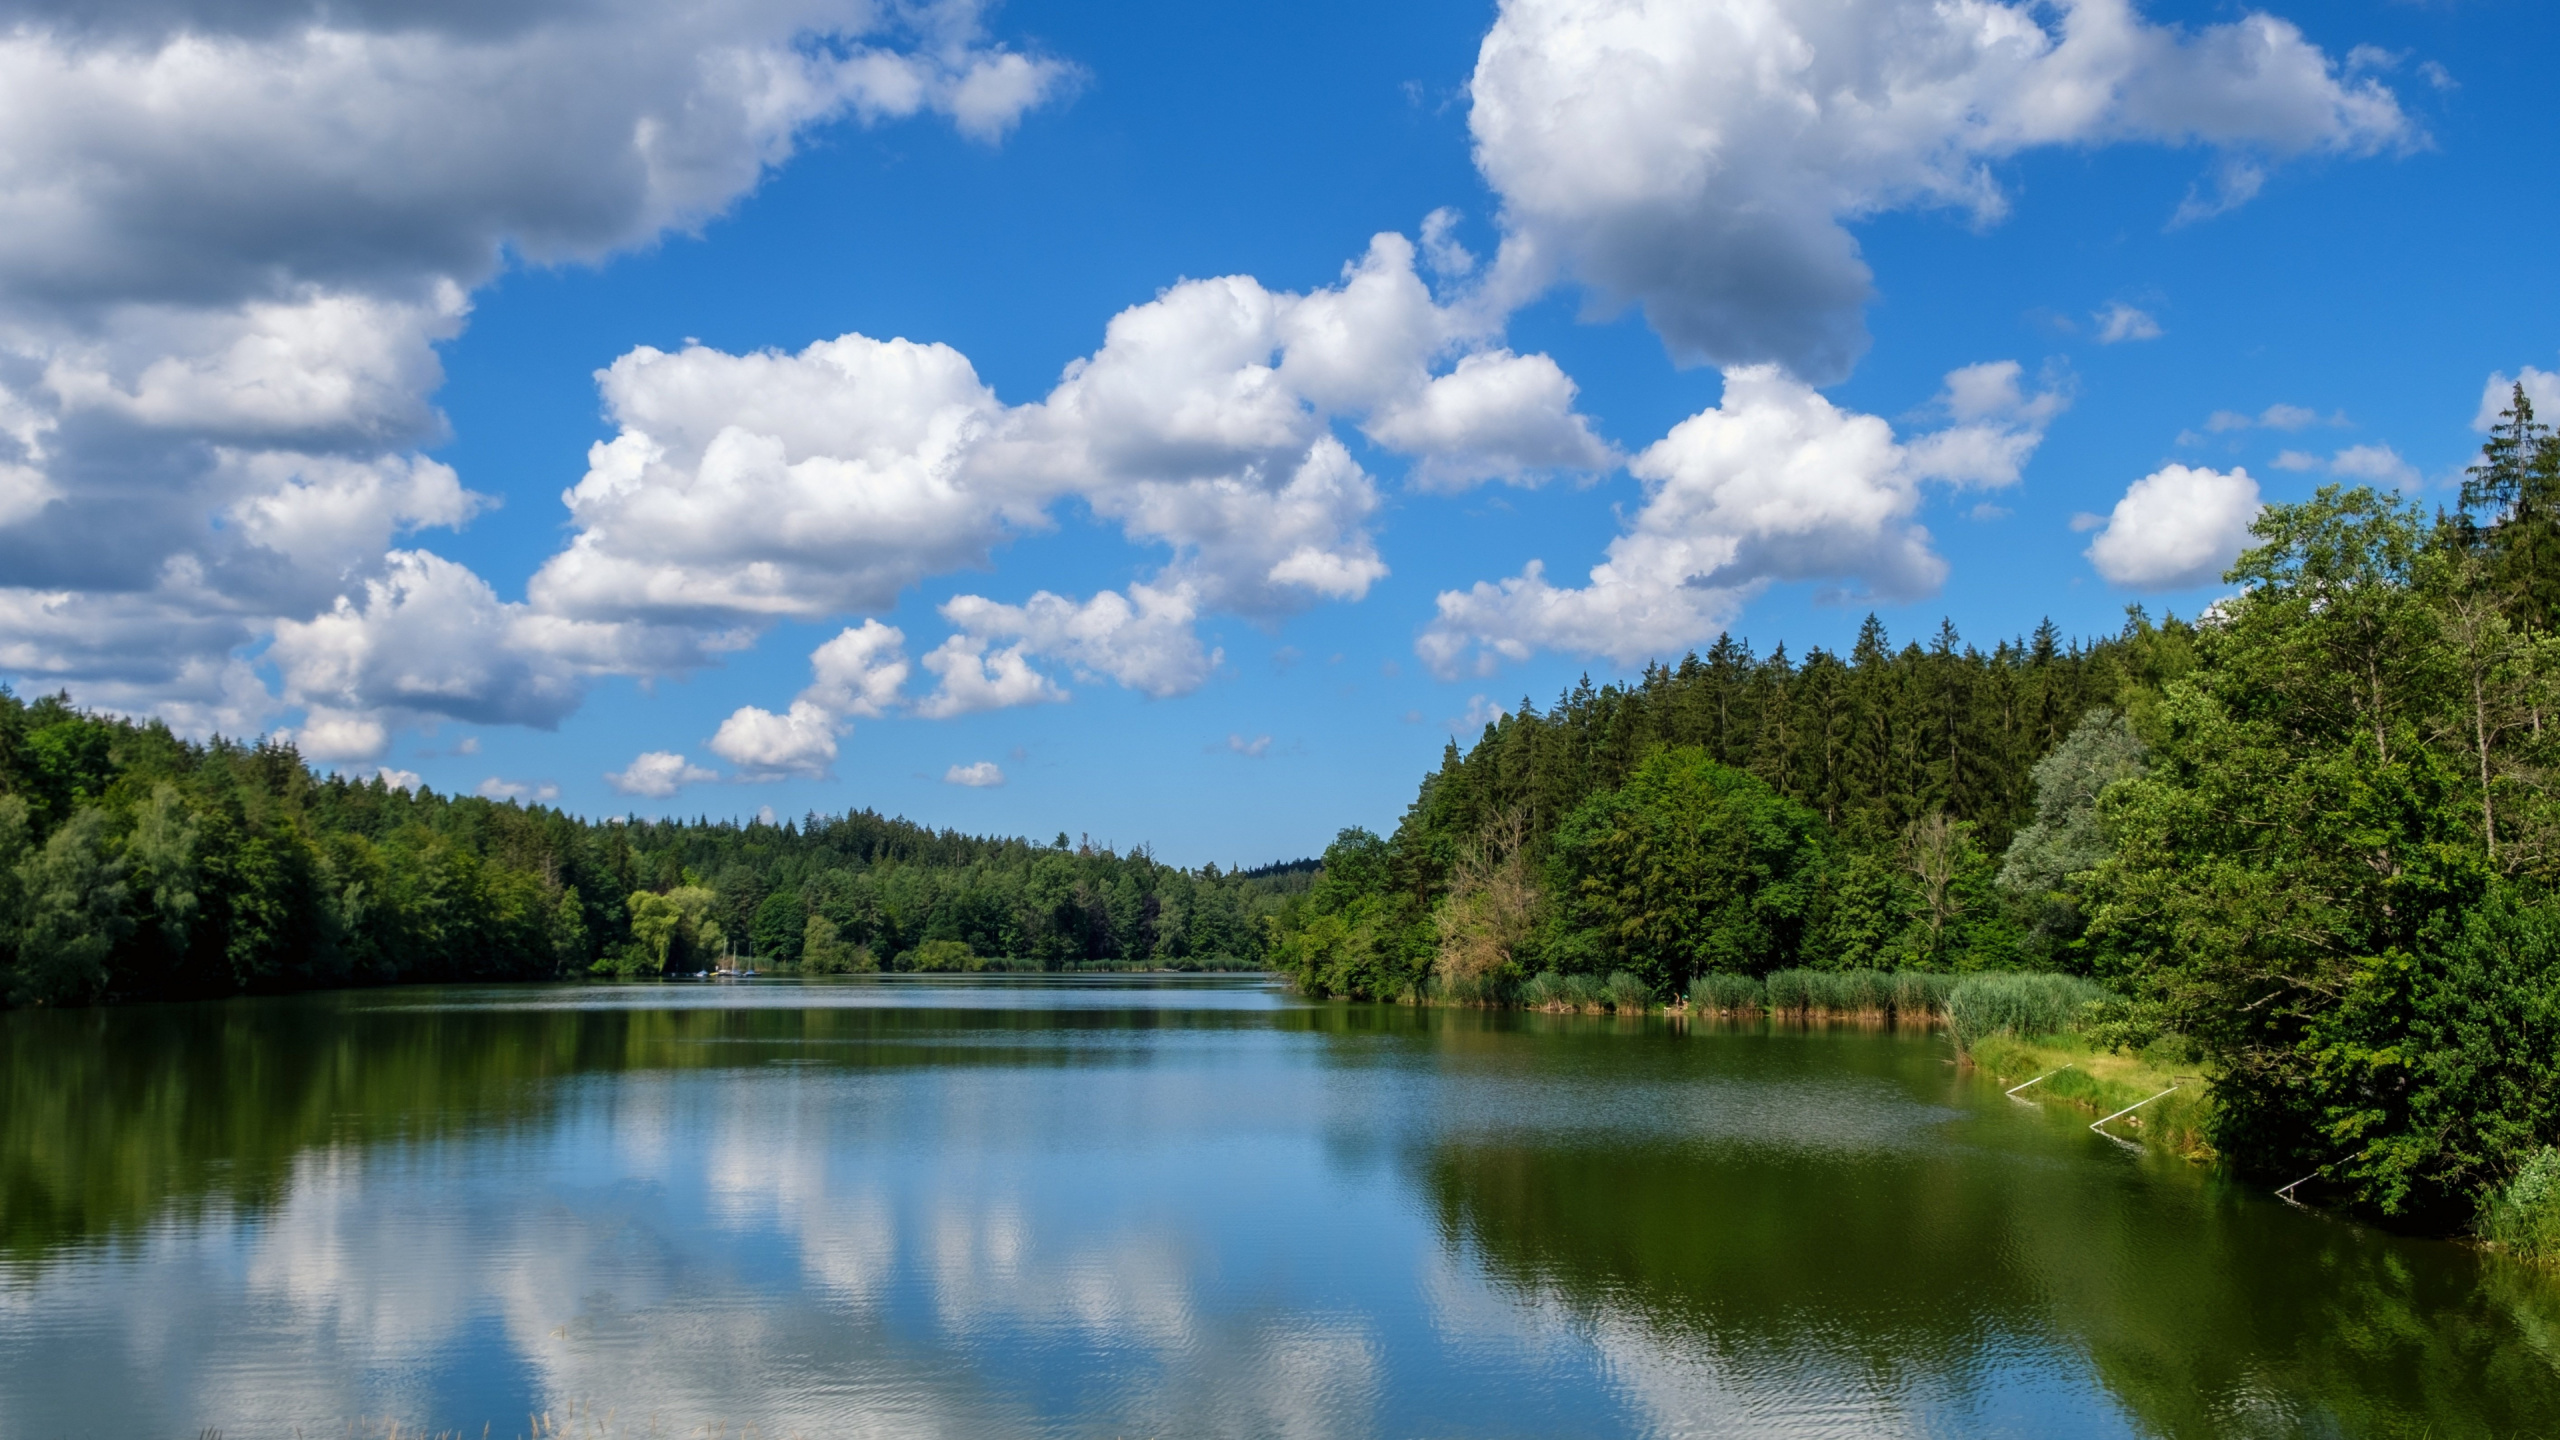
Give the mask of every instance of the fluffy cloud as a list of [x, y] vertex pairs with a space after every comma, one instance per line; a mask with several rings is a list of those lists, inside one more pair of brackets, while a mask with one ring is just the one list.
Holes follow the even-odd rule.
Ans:
[[[172, 3], [17, 6], [0, 42], [0, 532], [0, 665], [93, 702], [156, 711], [189, 728], [260, 726], [294, 696], [267, 696], [238, 654], [284, 625], [333, 631], [337, 599], [416, 588], [393, 542], [422, 528], [462, 525], [484, 502], [418, 450], [445, 435], [430, 398], [443, 379], [435, 348], [465, 325], [469, 294], [516, 254], [541, 262], [588, 260], [715, 216], [819, 124], [935, 113], [990, 140], [1073, 81], [1069, 68], [989, 43], [968, 0], [884, 8], [865, 0], [761, 0], [745, 5], [534, 3], [506, 8]], [[470, 694], [459, 669], [392, 687], [419, 714], [550, 714], [515, 682], [572, 651], [576, 668], [661, 666], [717, 647], [634, 629], [579, 632], [584, 615], [551, 611], [544, 626], [482, 627], [543, 644], [487, 668], [498, 690]], [[365, 691], [380, 674], [319, 687], [304, 668], [304, 690]]]
[[1558, 471], [1598, 471], [1612, 467], [1620, 457], [1593, 434], [1585, 418], [1573, 412], [1578, 389], [1551, 358], [1544, 355], [1519, 356], [1497, 348], [1464, 357], [1450, 373], [1434, 378], [1421, 390], [1382, 409], [1363, 429], [1376, 441], [1400, 451], [1425, 455], [1415, 477], [1428, 489], [1450, 489], [1490, 477], [1517, 480]]
[[837, 743], [855, 716], [877, 717], [894, 704], [912, 670], [903, 648], [903, 632], [868, 619], [860, 627], [849, 627], [812, 653], [813, 683], [780, 715], [755, 706], [742, 707], [725, 720], [709, 744], [714, 753], [738, 766], [744, 779], [759, 780], [824, 775], [838, 753]]
[[1082, 604], [1044, 591], [1020, 606], [1003, 605], [974, 595], [960, 596], [940, 607], [943, 615], [973, 638], [1017, 641], [1024, 652], [1064, 661], [1083, 674], [1104, 676], [1124, 686], [1158, 697], [1187, 693], [1206, 681], [1221, 656], [1204, 651], [1193, 629], [1196, 612], [1188, 591], [1140, 584], [1131, 586], [1127, 597], [1106, 589]]
[[1757, 0], [1507, 0], [1481, 48], [1469, 90], [1477, 166], [1502, 198], [1507, 241], [1495, 268], [1518, 293], [1562, 272], [1643, 311], [1675, 353], [1727, 365], [1777, 361], [1818, 382], [1841, 378], [1865, 347], [1870, 275], [1846, 224], [1897, 208], [1955, 207], [1991, 223], [2008, 203], [1989, 163], [2034, 147], [2135, 141], [2211, 147], [2221, 155], [2216, 184], [2180, 210], [2191, 219], [2248, 198], [2274, 160], [2314, 153], [2360, 155], [2412, 144], [2415, 132], [2390, 92], [2369, 77], [2351, 77], [2288, 22], [2262, 13], [2193, 31], [2146, 23], [2127, 0], [2063, 0], [2057, 4], [1864, 0], [1780, 7]]
[[549, 782], [533, 783], [510, 781], [498, 776], [490, 776], [485, 778], [474, 787], [474, 793], [486, 799], [520, 801], [529, 799], [539, 803], [545, 803], [558, 799], [558, 786]]
[[[1070, 365], [1047, 397], [1008, 408], [951, 348], [847, 335], [792, 354], [633, 350], [600, 377], [617, 436], [595, 447], [587, 475], [565, 498], [579, 529], [528, 587], [537, 611], [596, 624], [682, 629], [884, 608], [923, 577], [983, 562], [1007, 536], [1048, 524], [1050, 506], [1072, 496], [1133, 539], [1170, 552], [1149, 581], [1080, 601], [1043, 593], [1018, 606], [963, 595], [944, 612], [964, 632], [923, 660], [942, 682], [917, 713], [935, 717], [1065, 697], [1030, 661], [1040, 656], [1157, 696], [1195, 689], [1217, 664], [1192, 627], [1212, 610], [1270, 621], [1327, 600], [1359, 600], [1386, 572], [1371, 529], [1380, 491], [1332, 429], [1344, 420], [1416, 461], [1416, 478], [1436, 487], [1605, 467], [1617, 458], [1574, 408], [1576, 389], [1552, 359], [1493, 346], [1470, 296], [1436, 297], [1417, 273], [1412, 242], [1382, 233], [1332, 286], [1287, 294], [1241, 276], [1182, 282], [1110, 319], [1100, 349]], [[838, 711], [813, 699], [785, 714], [742, 709], [713, 747], [759, 773], [816, 773], [831, 757]]]
[[957, 634], [923, 657], [922, 664], [939, 679], [938, 688], [918, 705], [916, 712], [928, 718], [949, 718], [988, 710], [1066, 701], [1070, 694], [1031, 667], [1022, 644], [991, 651], [985, 638]]
[[681, 753], [654, 751], [641, 753], [622, 772], [607, 772], [604, 777], [613, 788], [622, 794], [652, 798], [667, 798], [685, 785], [718, 780], [717, 772], [693, 765]]
[[2499, 418], [2512, 404], [2515, 391], [2520, 385], [2539, 418], [2560, 416], [2560, 373], [2547, 372], [2527, 364], [2514, 377], [2501, 372], [2493, 373], [2485, 383], [2480, 405], [2473, 422], [2476, 431], [2486, 433], [2498, 423]]
[[2243, 468], [2225, 472], [2173, 464], [2132, 483], [2085, 552], [2102, 576], [2115, 585], [2142, 590], [2182, 590], [2218, 579], [2249, 541], [2249, 527], [2262, 508], [2256, 483]]
[[528, 597], [551, 612], [581, 616], [646, 616], [680, 624], [887, 609], [901, 589], [930, 574], [983, 562], [1007, 524], [1038, 524], [1042, 494], [970, 482], [959, 473], [964, 458], [1000, 409], [965, 358], [949, 347], [848, 335], [799, 352], [734, 356], [696, 346], [672, 355], [645, 346], [620, 358], [598, 378], [619, 435], [592, 448], [587, 475], [562, 497], [580, 531], [531, 581]]
[[964, 765], [956, 763], [948, 768], [944, 777], [944, 783], [971, 788], [990, 788], [1004, 785], [1006, 777], [1000, 767], [993, 761], [980, 761]]
[[[425, 552], [407, 551], [388, 555], [384, 575], [366, 583], [362, 602], [341, 596], [332, 610], [308, 621], [278, 621], [269, 655], [283, 674], [286, 700], [315, 708], [301, 740], [307, 751], [331, 758], [378, 753], [387, 739], [383, 713], [444, 716], [474, 722], [553, 726], [583, 699], [584, 677], [592, 669], [553, 648], [554, 634], [521, 606], [501, 602], [484, 580], [462, 566]], [[332, 738], [321, 749], [316, 742], [325, 724]]]
[[1885, 599], [1909, 599], [1935, 591], [1946, 570], [1915, 517], [1926, 481], [1978, 486], [2010, 485], [2063, 401], [2057, 391], [2026, 395], [2016, 363], [1999, 362], [1952, 372], [1937, 402], [1951, 424], [1904, 444], [1882, 418], [1842, 410], [1773, 364], [1728, 370], [1719, 407], [1687, 419], [1628, 467], [1645, 485], [1645, 502], [1583, 587], [1556, 587], [1536, 560], [1513, 578], [1443, 593], [1416, 650], [1434, 672], [1446, 678], [1547, 649], [1601, 655], [1624, 665], [1703, 642], [1726, 624], [1749, 597], [1776, 581], [1817, 580], [1850, 584]]

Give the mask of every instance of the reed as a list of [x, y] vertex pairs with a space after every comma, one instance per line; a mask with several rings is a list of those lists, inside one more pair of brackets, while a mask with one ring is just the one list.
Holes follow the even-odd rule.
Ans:
[[1687, 1001], [1695, 1011], [1737, 1014], [1760, 1011], [1768, 1006], [1767, 989], [1757, 977], [1712, 971], [1693, 978]]
[[1965, 977], [1948, 992], [1944, 1009], [1959, 1048], [1969, 1049], [1977, 1040], [1998, 1034], [2025, 1037], [2063, 1035], [2076, 1031], [2087, 1007], [2111, 997], [2105, 989], [2081, 977], [2042, 973], [1987, 973]]
[[1915, 1016], [1920, 1015], [1941, 1016], [1945, 1014], [1947, 996], [1953, 985], [1955, 977], [1936, 972], [1902, 970], [1893, 973], [1892, 1008], [1898, 1015]]
[[1603, 987], [1607, 1004], [1618, 1013], [1639, 1013], [1649, 1010], [1655, 1002], [1655, 995], [1651, 985], [1630, 972], [1618, 971], [1609, 976]]

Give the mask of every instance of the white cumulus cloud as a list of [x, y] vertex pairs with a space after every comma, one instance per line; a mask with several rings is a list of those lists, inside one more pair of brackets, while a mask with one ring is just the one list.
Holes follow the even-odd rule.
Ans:
[[947, 768], [944, 778], [945, 783], [972, 788], [990, 788], [1003, 785], [1006, 777], [1000, 767], [993, 761], [979, 761], [964, 765], [956, 763]]
[[1924, 482], [1987, 486], [2012, 484], [2062, 400], [2055, 390], [2028, 396], [2013, 361], [1953, 371], [1937, 403], [1952, 423], [1905, 444], [1882, 418], [1842, 410], [1774, 364], [1728, 370], [1720, 405], [1682, 422], [1628, 467], [1645, 484], [1645, 502], [1583, 586], [1559, 587], [1534, 560], [1518, 576], [1438, 595], [1436, 616], [1417, 643], [1417, 653], [1443, 678], [1492, 668], [1544, 649], [1605, 656], [1622, 665], [1703, 642], [1728, 623], [1744, 602], [1774, 581], [1813, 580], [1841, 583], [1889, 600], [1933, 593], [1946, 571], [1916, 517]]
[[[237, 4], [224, 0], [78, 5], [29, 0], [0, 31], [0, 535], [0, 666], [102, 705], [156, 712], [189, 729], [262, 727], [298, 697], [266, 694], [240, 656], [290, 626], [330, 628], [341, 595], [372, 609], [375, 583], [415, 588], [395, 543], [421, 529], [464, 525], [486, 502], [420, 450], [447, 437], [431, 398], [444, 379], [436, 348], [468, 323], [470, 294], [518, 257], [541, 263], [593, 260], [719, 215], [819, 126], [934, 114], [987, 141], [1074, 84], [1072, 67], [991, 41], [973, 1], [776, 0], [710, 5], [665, 0], [484, 6]], [[485, 668], [498, 691], [468, 694], [459, 669], [394, 685], [406, 698], [371, 717], [547, 713], [513, 685], [546, 654], [576, 652], [575, 668], [663, 668], [716, 645], [568, 630], [584, 616], [546, 610], [552, 633]]]
[[718, 780], [717, 772], [691, 764], [683, 754], [673, 752], [654, 751], [641, 753], [621, 772], [607, 772], [604, 778], [617, 791], [629, 795], [664, 799], [686, 785]]
[[2115, 585], [2138, 590], [2178, 590], [2217, 580], [2249, 542], [2249, 527], [2262, 509], [2257, 484], [2243, 468], [2225, 472], [2172, 464], [2134, 482], [2112, 510], [2085, 553], [2102, 576]]
[[923, 666], [938, 677], [938, 687], [917, 706], [917, 713], [928, 718], [947, 718], [989, 710], [1067, 701], [1069, 693], [1032, 667], [1021, 644], [991, 650], [983, 637], [956, 634], [922, 658]]
[[1502, 199], [1506, 241], [1495, 268], [1516, 291], [1533, 290], [1557, 273], [1581, 280], [1606, 299], [1638, 303], [1674, 353], [1727, 365], [1776, 361], [1817, 382], [1841, 379], [1865, 347], [1870, 275], [1847, 225], [1885, 211], [1953, 207], [1989, 224], [2009, 203], [1991, 163], [2033, 148], [2139, 142], [2209, 147], [2219, 155], [2214, 182], [2181, 208], [2187, 219], [2245, 200], [2277, 160], [2309, 154], [2363, 155], [2414, 144], [2416, 132], [2391, 93], [2370, 75], [2351, 75], [2287, 21], [2261, 12], [2195, 30], [2147, 22], [2128, 0], [1997, 3], [1993, 0], [1843, 0], [1788, 6], [1760, 0], [1506, 0], [1481, 47], [1469, 89], [1477, 166]]
[[1186, 693], [1205, 683], [1220, 655], [1204, 650], [1192, 627], [1197, 614], [1190, 595], [1180, 587], [1159, 588], [1137, 583], [1126, 596], [1107, 589], [1080, 603], [1043, 590], [1019, 606], [1004, 605], [975, 595], [962, 595], [942, 605], [941, 613], [971, 637], [992, 641], [1016, 640], [1023, 652], [1065, 662], [1082, 674], [1104, 676], [1128, 688], [1159, 697]]
[[757, 780], [823, 776], [838, 754], [838, 742], [856, 716], [877, 717], [895, 704], [911, 671], [901, 630], [868, 619], [857, 627], [849, 627], [811, 653], [812, 682], [781, 715], [755, 706], [742, 707], [726, 718], [708, 745], [714, 753], [739, 767], [742, 778]]

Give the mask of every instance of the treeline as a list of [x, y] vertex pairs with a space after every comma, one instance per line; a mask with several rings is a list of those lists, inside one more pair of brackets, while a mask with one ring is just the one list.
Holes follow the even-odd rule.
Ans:
[[1851, 655], [1759, 658], [1732, 641], [1624, 687], [1578, 688], [1542, 714], [1525, 704], [1461, 754], [1453, 745], [1391, 837], [1344, 831], [1313, 888], [1285, 914], [1274, 957], [1314, 992], [1512, 1001], [1536, 976], [1630, 973], [1667, 992], [1719, 973], [1762, 975], [1781, 968], [2052, 969], [2092, 976], [2127, 999], [2099, 1018], [2101, 1036], [2130, 1045], [2178, 1044], [2213, 1074], [2215, 1146], [2247, 1171], [2413, 1224], [2447, 1228], [2482, 1210], [2511, 1230], [2531, 1208], [2560, 1247], [2560, 806], [2560, 446], [2519, 389], [2451, 513], [2359, 488], [2265, 510], [2229, 576], [2237, 591], [2193, 624], [2132, 614], [2120, 636], [2066, 648], [2050, 632], [1980, 653], [1943, 626], [1933, 643], [1890, 650], [1872, 620]]
[[204, 997], [410, 981], [542, 979], [600, 971], [628, 975], [700, 969], [733, 954], [765, 966], [839, 970], [980, 967], [992, 958], [1039, 968], [1103, 965], [1203, 967], [1259, 964], [1271, 911], [1309, 882], [1312, 863], [1233, 874], [1162, 866], [1145, 852], [963, 836], [864, 811], [781, 823], [584, 821], [555, 810], [315, 774], [288, 744], [183, 741], [161, 725], [80, 711], [59, 695], [25, 702], [0, 687], [0, 999], [17, 1006]]
[[[2094, 792], [2060, 804], [2082, 772], [2124, 764], [2126, 711], [2148, 712], [2163, 685], [2195, 664], [2196, 632], [2175, 618], [2156, 624], [2136, 610], [2119, 637], [2066, 644], [2050, 625], [1984, 653], [1944, 624], [1930, 642], [1894, 648], [1873, 616], [1846, 657], [1815, 648], [1796, 661], [1782, 646], [1764, 658], [1731, 637], [1626, 686], [1580, 684], [1543, 712], [1526, 699], [1462, 753], [1453, 741], [1390, 838], [1347, 829], [1327, 851], [1322, 878], [1286, 918], [1277, 958], [1309, 990], [1381, 998], [1435, 992], [1498, 1000], [1535, 973], [1634, 973], [1663, 995], [1683, 991], [1700, 973], [1765, 973], [1796, 966], [1938, 970], [2079, 966], [2080, 915], [2071, 905], [2011, 905], [1997, 891], [2003, 864], [2023, 830], [2042, 879], [2086, 823]], [[2038, 816], [2038, 775], [2047, 775], [2054, 814]]]

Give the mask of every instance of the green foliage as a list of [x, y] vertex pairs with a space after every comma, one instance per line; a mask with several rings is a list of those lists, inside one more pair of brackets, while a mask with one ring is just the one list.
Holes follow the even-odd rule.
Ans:
[[2092, 1006], [2103, 1005], [2111, 998], [2107, 990], [2086, 978], [2052, 973], [2004, 973], [1967, 976], [1950, 986], [1942, 1004], [1957, 1046], [1966, 1049], [1987, 1036], [2004, 1035], [2028, 1038], [2055, 1036], [2075, 1032], [2087, 1021]]
[[823, 913], [810, 913], [804, 922], [802, 943], [797, 962], [803, 973], [832, 974], [869, 972], [878, 970], [877, 960], [867, 948], [845, 942], [836, 924]]
[[2520, 1258], [2547, 1263], [2560, 1263], [2560, 1148], [2546, 1145], [2531, 1155], [2507, 1184], [2492, 1193], [2481, 1211], [2477, 1229], [2481, 1236]]
[[1579, 684], [1544, 712], [1525, 700], [1463, 751], [1453, 742], [1390, 838], [1349, 831], [1329, 853], [1317, 893], [1274, 914], [1271, 960], [1312, 994], [1524, 1000], [1533, 971], [1600, 976], [1622, 967], [1669, 991], [1708, 969], [1788, 966], [1985, 969], [2025, 964], [2025, 939], [1996, 883], [2001, 856], [2030, 811], [2030, 771], [2094, 706], [2113, 705], [2141, 723], [2156, 687], [2194, 665], [2192, 630], [2174, 620], [2156, 625], [2136, 610], [2118, 638], [2067, 646], [2050, 624], [1984, 654], [1943, 625], [1928, 644], [1893, 649], [1872, 616], [1849, 654], [1759, 655], [1731, 637], [1626, 686]]
[[1631, 971], [1655, 988], [1677, 990], [1702, 970], [1763, 972], [1791, 963], [1802, 949], [1824, 866], [1822, 826], [1813, 812], [1782, 797], [1757, 777], [1716, 763], [1697, 747], [1659, 750], [1639, 765], [1623, 785], [1591, 797], [1569, 816], [1554, 838], [1551, 864], [1556, 918], [1591, 959], [1587, 968]]
[[1726, 977], [1703, 977], [1692, 991], [1692, 1003], [1715, 1009], [1745, 1009], [1763, 1005], [1776, 1012], [1863, 1016], [1897, 1015], [1916, 1018], [1941, 1013], [1952, 978], [1936, 972], [1793, 968], [1770, 973], [1754, 992], [1734, 988]]
[[2554, 1139], [2553, 1114], [2515, 1099], [2560, 1082], [2548, 1045], [2498, 1044], [2549, 1004], [2549, 946], [2531, 912], [2555, 871], [2550, 801], [2539, 780], [2557, 758], [2538, 718], [2555, 701], [2552, 641], [2511, 628], [2462, 527], [2375, 492], [2327, 488], [2305, 504], [2268, 509], [2231, 577], [2246, 587], [2198, 637], [2199, 665], [2160, 697], [2149, 773], [2111, 786], [2098, 808], [2116, 843], [2089, 879], [2090, 939], [2103, 969], [2138, 998], [2136, 1027], [2184, 1033], [2216, 1067], [2216, 1147], [2248, 1169], [2289, 1180], [2309, 1172], [2361, 1210], [2430, 1225], [2454, 1224], [2520, 1146]]
[[957, 940], [926, 940], [914, 950], [897, 957], [897, 969], [916, 971], [972, 971], [987, 968], [966, 942]]
[[1688, 993], [1688, 1002], [1693, 1010], [1738, 1013], [1765, 1009], [1768, 1002], [1764, 982], [1756, 976], [1719, 972], [1711, 972], [1694, 977]]
[[1308, 993], [1378, 999], [1408, 997], [1422, 983], [1435, 933], [1428, 912], [1393, 892], [1389, 845], [1364, 828], [1344, 829], [1324, 854], [1323, 866], [1303, 905], [1287, 913], [1271, 958]]
[[1608, 977], [1603, 987], [1607, 1003], [1612, 1010], [1623, 1013], [1637, 1013], [1651, 1008], [1656, 1003], [1656, 993], [1652, 985], [1640, 976], [1624, 971], [1617, 971]]
[[2079, 939], [2087, 923], [2080, 904], [2084, 875], [2106, 859], [2110, 848], [2098, 814], [2098, 798], [2114, 783], [2144, 774], [2148, 750], [2121, 713], [2106, 706], [2092, 711], [2054, 751], [2034, 766], [2035, 819], [2014, 838], [2001, 864], [1997, 883], [2026, 910], [2029, 953], [2049, 964]]
[[313, 774], [288, 744], [181, 741], [162, 726], [79, 712], [60, 696], [24, 702], [0, 687], [0, 1003], [26, 1006], [194, 997], [408, 981], [537, 979], [591, 972], [635, 977], [698, 968], [731, 951], [778, 964], [802, 955], [808, 920], [823, 916], [845, 950], [819, 953], [854, 969], [934, 940], [1041, 965], [1251, 966], [1263, 963], [1269, 918], [1309, 888], [1311, 861], [1237, 874], [1167, 868], [1145, 854], [940, 833], [864, 811], [779, 825], [636, 821], [590, 824], [555, 811]]
[[2460, 494], [2467, 528], [2469, 511], [2486, 511], [2494, 523], [2487, 532], [2467, 532], [2464, 538], [2486, 558], [2486, 582], [2512, 619], [2522, 625], [2549, 630], [2560, 611], [2560, 438], [2536, 418], [2533, 405], [2519, 382], [2483, 449], [2482, 461], [2468, 472]]

